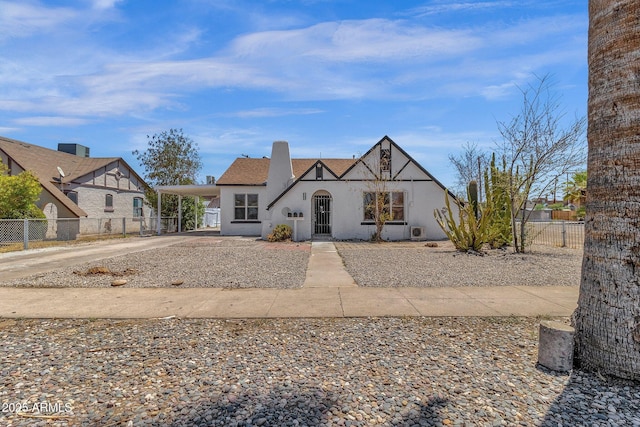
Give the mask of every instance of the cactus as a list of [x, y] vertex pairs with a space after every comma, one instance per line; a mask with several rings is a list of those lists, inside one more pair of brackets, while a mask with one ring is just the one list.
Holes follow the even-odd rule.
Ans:
[[492, 205], [492, 217], [489, 224], [491, 232], [492, 239], [488, 242], [492, 248], [500, 248], [510, 244], [512, 240], [511, 210], [507, 190], [507, 175], [505, 171], [506, 166], [503, 159], [503, 170], [499, 170], [496, 166], [495, 157], [493, 153], [489, 169], [484, 172], [486, 203]]
[[501, 248], [510, 243], [512, 238], [511, 225], [511, 211], [505, 184], [507, 176], [504, 170], [500, 170], [495, 166], [495, 154], [492, 159], [490, 168], [484, 172], [486, 198], [484, 203], [479, 203], [477, 181], [470, 181], [467, 190], [467, 196], [469, 203], [464, 204], [454, 198], [454, 200], [459, 212], [457, 222], [454, 216], [448, 194], [445, 194], [445, 202], [446, 208], [444, 212], [435, 209], [434, 215], [440, 227], [458, 250], [463, 251], [479, 251], [484, 244], [488, 244], [493, 248]]
[[477, 206], [479, 211], [479, 217], [476, 217], [472, 203], [468, 203], [464, 204], [455, 198], [454, 201], [458, 210], [458, 221], [455, 220], [450, 204], [448, 192], [445, 192], [445, 214], [438, 209], [434, 210], [434, 216], [437, 222], [443, 231], [458, 250], [464, 252], [474, 251], [477, 252], [481, 250], [484, 244], [489, 242], [492, 237], [490, 233], [489, 223], [491, 215], [491, 205]]
[[477, 181], [473, 180], [469, 182], [467, 190], [469, 202], [472, 206], [476, 219], [478, 219], [478, 186]]

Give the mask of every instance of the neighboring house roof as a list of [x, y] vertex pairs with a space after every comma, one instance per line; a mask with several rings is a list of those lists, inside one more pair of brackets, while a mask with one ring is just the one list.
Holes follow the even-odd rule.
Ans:
[[[266, 158], [237, 158], [216, 182], [217, 186], [234, 185], [266, 185], [269, 169], [270, 159]], [[339, 177], [355, 163], [358, 159], [291, 159], [294, 175], [297, 179], [304, 174], [319, 161], [320, 161], [336, 175]]]
[[116, 161], [126, 166], [139, 182], [144, 183], [144, 181], [123, 159], [118, 157], [98, 158], [83, 157], [46, 148], [16, 140], [0, 137], [0, 148], [9, 158], [23, 169], [33, 172], [39, 180], [42, 186], [55, 198], [77, 216], [87, 216], [86, 212], [72, 201], [59, 189], [60, 179], [57, 167], [61, 168], [65, 175], [61, 183], [68, 183]]

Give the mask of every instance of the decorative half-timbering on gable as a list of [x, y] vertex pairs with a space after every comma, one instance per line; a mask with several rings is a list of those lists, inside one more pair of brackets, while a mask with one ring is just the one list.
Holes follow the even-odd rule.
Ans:
[[379, 197], [387, 214], [383, 238], [393, 240], [416, 238], [421, 239], [441, 239], [445, 237], [433, 216], [433, 210], [443, 208], [446, 189], [427, 171], [386, 135], [359, 159], [290, 159], [288, 143], [281, 141], [274, 143], [271, 159], [237, 159], [216, 183], [221, 189], [221, 234], [261, 235], [264, 239], [278, 223], [293, 226], [297, 240], [316, 238], [351, 239], [369, 239], [375, 230], [374, 214], [370, 202], [373, 197]]

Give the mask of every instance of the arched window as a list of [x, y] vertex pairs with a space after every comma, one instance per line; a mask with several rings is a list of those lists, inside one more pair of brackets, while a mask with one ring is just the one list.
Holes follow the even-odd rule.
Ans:
[[114, 211], [113, 202], [113, 195], [111, 194], [106, 194], [105, 197], [105, 206], [104, 211], [107, 212], [112, 212]]

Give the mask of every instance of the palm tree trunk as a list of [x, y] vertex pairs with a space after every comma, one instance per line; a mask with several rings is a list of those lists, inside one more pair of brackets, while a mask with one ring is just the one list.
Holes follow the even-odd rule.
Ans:
[[590, 0], [589, 7], [590, 18], [589, 33], [588, 175], [584, 256], [578, 308], [575, 313], [576, 339], [576, 362], [583, 368], [623, 378], [640, 380], [640, 65], [640, 3], [636, 0]]

